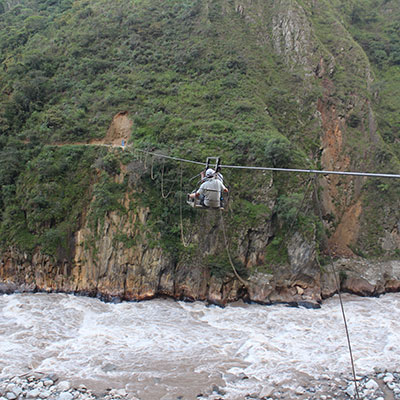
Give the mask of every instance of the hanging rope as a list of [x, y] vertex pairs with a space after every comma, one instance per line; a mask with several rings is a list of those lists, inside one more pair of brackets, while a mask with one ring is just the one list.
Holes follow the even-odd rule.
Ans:
[[161, 174], [161, 194], [163, 199], [165, 199], [169, 197], [169, 196], [172, 192], [172, 187], [170, 190], [165, 196], [164, 191], [164, 174], [165, 162], [163, 162]]
[[221, 223], [226, 251], [228, 258], [229, 262], [236, 277], [246, 288], [248, 287], [248, 283], [243, 280], [243, 279], [238, 273], [234, 265], [230, 254], [228, 242], [225, 227], [222, 211], [220, 208], [220, 215]]
[[313, 179], [314, 189], [314, 193], [316, 201], [319, 216], [322, 226], [322, 230], [324, 238], [325, 243], [326, 243], [332, 271], [339, 299], [346, 335], [351, 364], [352, 371], [354, 384], [355, 385], [356, 399], [360, 400], [356, 376], [355, 366], [354, 361], [351, 344], [349, 332], [344, 307], [341, 294], [339, 281], [334, 264], [333, 259], [328, 242], [328, 239], [324, 229], [323, 222], [322, 213], [320, 205], [317, 187], [316, 183], [317, 175], [315, 175]]
[[157, 178], [154, 175], [154, 155], [152, 158], [151, 165], [150, 176], [153, 181]]
[[185, 243], [183, 224], [183, 211], [182, 207], [183, 199], [183, 173], [182, 162], [180, 162], [180, 225], [181, 241], [184, 247], [187, 248], [190, 244], [190, 242]]
[[201, 176], [201, 172], [197, 174], [189, 179], [189, 183], [190, 182], [194, 179], [200, 176]]

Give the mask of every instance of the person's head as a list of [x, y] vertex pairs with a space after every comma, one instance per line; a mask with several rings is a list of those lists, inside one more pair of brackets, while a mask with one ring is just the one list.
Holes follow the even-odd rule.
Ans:
[[210, 168], [206, 170], [206, 175], [205, 173], [206, 178], [212, 178], [214, 176], [215, 172], [213, 169]]

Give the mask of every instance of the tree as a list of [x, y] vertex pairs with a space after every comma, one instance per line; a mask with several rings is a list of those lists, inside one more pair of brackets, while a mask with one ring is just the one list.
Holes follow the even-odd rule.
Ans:
[[286, 138], [282, 137], [273, 137], [267, 141], [265, 149], [265, 157], [273, 167], [285, 167], [289, 164], [292, 159], [291, 148], [290, 142]]

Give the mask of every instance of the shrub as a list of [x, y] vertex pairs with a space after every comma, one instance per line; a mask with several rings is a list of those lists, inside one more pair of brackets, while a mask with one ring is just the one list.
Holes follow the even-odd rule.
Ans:
[[348, 118], [347, 121], [347, 123], [350, 127], [355, 128], [361, 123], [361, 119], [360, 116], [355, 113], [351, 113]]
[[293, 194], [283, 195], [279, 196], [275, 207], [275, 211], [280, 219], [284, 221], [288, 225], [296, 222], [295, 219], [298, 214], [298, 210], [301, 204], [302, 200], [302, 195], [299, 193], [291, 193]]
[[118, 158], [115, 154], [110, 152], [103, 157], [96, 160], [95, 165], [95, 167], [101, 169], [105, 171], [110, 175], [114, 176], [120, 173], [120, 162]]
[[271, 267], [287, 264], [288, 262], [288, 255], [287, 248], [282, 237], [276, 236], [267, 246], [265, 252], [265, 266], [271, 270], [273, 270]]
[[89, 217], [92, 227], [95, 230], [99, 223], [102, 224], [107, 213], [116, 210], [124, 210], [123, 206], [120, 204], [120, 200], [125, 190], [125, 185], [114, 182], [104, 173], [103, 173], [98, 183], [94, 187], [94, 201], [92, 202], [91, 211]]
[[[216, 255], [211, 255], [207, 257], [206, 263], [210, 271], [211, 276], [214, 276], [219, 279], [223, 279], [228, 275], [230, 275], [234, 273], [228, 257], [226, 253], [222, 254]], [[232, 260], [236, 270], [241, 277], [245, 278], [247, 275], [246, 269], [242, 263], [237, 260]]]
[[286, 138], [282, 137], [275, 137], [268, 140], [266, 144], [264, 153], [266, 158], [271, 166], [280, 168], [287, 167], [290, 162], [291, 162], [292, 158], [292, 149], [290, 143]]

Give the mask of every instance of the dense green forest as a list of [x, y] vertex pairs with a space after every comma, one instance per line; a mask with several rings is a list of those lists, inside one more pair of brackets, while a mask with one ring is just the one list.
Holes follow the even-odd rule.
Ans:
[[[119, 200], [127, 190], [140, 186], [140, 204], [151, 206], [153, 229], [162, 233], [162, 245], [171, 252], [182, 252], [179, 234], [179, 201], [191, 184], [179, 188], [180, 164], [157, 160], [155, 167], [169, 187], [177, 185], [172, 195], [163, 202], [159, 192], [160, 175], [153, 182], [149, 170], [141, 167], [134, 152], [67, 144], [87, 142], [104, 137], [114, 115], [127, 110], [133, 121], [131, 144], [136, 147], [202, 161], [208, 156], [221, 155], [225, 163], [284, 167], [321, 168], [321, 124], [315, 115], [319, 101], [334, 105], [345, 121], [348, 167], [359, 170], [399, 173], [400, 141], [400, 6], [397, 0], [320, 1], [318, 6], [307, 0], [287, 1], [294, 7], [301, 7], [313, 31], [311, 47], [315, 48], [305, 63], [288, 62], [274, 47], [273, 13], [286, 6], [283, 1], [254, 1], [252, 7], [244, 1], [244, 12], [234, 0], [120, 0], [116, 1], [50, 0], [0, 0], [0, 245], [5, 249], [12, 246], [31, 254], [38, 246], [44, 253], [63, 259], [71, 256], [74, 232], [79, 228], [91, 202], [90, 215], [94, 231], [109, 210], [125, 211]], [[277, 218], [275, 235], [266, 251], [271, 262], [285, 262], [287, 256], [282, 240], [294, 223], [305, 235], [322, 231], [313, 209], [297, 210], [306, 189], [306, 177], [281, 174], [253, 174], [228, 171], [226, 175], [234, 198], [230, 226], [250, 227], [262, 219]], [[396, 210], [400, 184], [381, 180], [367, 183], [365, 189], [366, 234], [356, 247], [359, 254], [381, 256], [383, 251], [376, 244], [385, 224], [383, 214]], [[328, 76], [332, 87], [329, 92], [316, 71], [321, 55], [327, 61], [335, 59], [334, 71]], [[185, 165], [182, 171], [184, 182], [200, 171]], [[123, 183], [114, 180], [122, 165], [129, 171]], [[194, 222], [200, 217], [184, 207], [183, 217]], [[374, 137], [369, 136], [372, 112], [376, 119], [377, 131]], [[264, 188], [271, 179], [274, 184], [267, 196], [275, 202], [266, 201]], [[384, 195], [388, 210], [378, 209]], [[371, 77], [371, 84], [365, 78], [367, 68]], [[124, 245], [129, 246], [129, 240], [121, 238]]]

